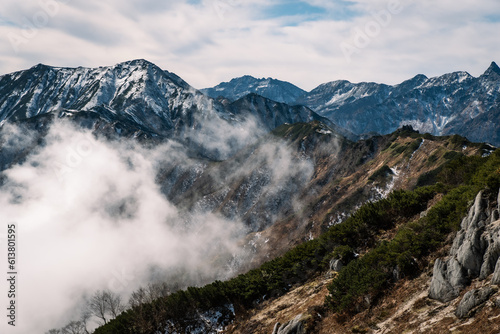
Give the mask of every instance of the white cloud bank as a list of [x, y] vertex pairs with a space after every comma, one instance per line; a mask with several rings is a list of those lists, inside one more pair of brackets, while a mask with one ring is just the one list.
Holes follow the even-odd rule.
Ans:
[[[61, 328], [70, 321], [79, 319], [85, 300], [96, 291], [108, 289], [122, 296], [125, 303], [132, 292], [152, 282], [166, 282], [172, 289], [203, 284], [213, 280], [230, 278], [248, 263], [254, 251], [242, 243], [243, 237], [254, 227], [273, 223], [286, 210], [300, 211], [301, 204], [298, 199], [301, 189], [312, 177], [314, 169], [310, 160], [297, 158], [292, 149], [282, 142], [262, 141], [255, 150], [241, 152], [249, 155], [248, 159], [228, 161], [226, 167], [189, 158], [185, 146], [172, 141], [151, 147], [142, 145], [131, 139], [108, 140], [94, 136], [90, 131], [79, 128], [69, 121], [56, 119], [41, 142], [34, 133], [7, 123], [0, 130], [0, 156], [7, 164], [28, 147], [31, 151], [28, 157], [0, 173], [0, 245], [3, 249], [8, 224], [17, 224], [18, 250], [17, 324], [14, 331], [5, 321], [0, 322], [0, 332], [23, 334], [44, 333], [52, 328]], [[256, 123], [250, 119], [232, 126], [218, 119], [206, 119], [203, 128], [189, 133], [190, 142], [225, 157], [254, 142], [264, 134]], [[182, 209], [184, 201], [175, 206], [161, 191], [178, 193], [188, 191], [190, 179], [181, 173], [156, 183], [172, 169], [193, 172], [200, 178], [204, 172], [215, 184], [215, 191], [237, 185], [237, 201], [232, 197], [221, 211], [227, 218], [211, 213], [210, 196], [198, 199], [192, 210]], [[0, 291], [8, 291], [7, 281], [1, 279]], [[263, 200], [264, 207], [255, 208], [257, 200]], [[250, 223], [243, 223], [241, 219], [250, 217]], [[3, 293], [0, 303], [8, 302]]]
[[[61, 327], [71, 320], [77, 320], [84, 298], [99, 289], [109, 289], [124, 296], [126, 301], [131, 292], [155, 278], [178, 272], [193, 274], [185, 277], [184, 284], [196, 284], [199, 277], [208, 276], [222, 278], [231, 275], [230, 268], [220, 267], [234, 255], [242, 255], [242, 250], [236, 245], [246, 230], [237, 220], [229, 221], [209, 213], [187, 215], [181, 212], [164, 197], [155, 181], [159, 161], [174, 155], [181, 158], [183, 153], [166, 145], [148, 150], [128, 141], [110, 143], [95, 139], [92, 135], [65, 123], [55, 123], [46, 138], [46, 144], [28, 157], [24, 163], [5, 171], [7, 178], [0, 189], [1, 227], [5, 234], [7, 224], [16, 223], [18, 227], [18, 267], [17, 326], [13, 328], [7, 325], [4, 315], [0, 325], [0, 333], [43, 333], [51, 328]], [[0, 284], [2, 309], [5, 310], [7, 283], [4, 278]], [[220, 262], [219, 267], [212, 262], [215, 257]]]

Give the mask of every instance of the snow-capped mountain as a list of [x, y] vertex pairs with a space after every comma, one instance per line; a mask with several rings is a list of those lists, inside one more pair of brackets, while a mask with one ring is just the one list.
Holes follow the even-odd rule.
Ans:
[[302, 98], [297, 100], [297, 103], [306, 105], [321, 115], [327, 117], [339, 126], [358, 134], [374, 132], [382, 134], [389, 133], [404, 125], [411, 125], [418, 130], [436, 135], [457, 134], [463, 135], [471, 140], [481, 142], [491, 142], [496, 145], [500, 144], [500, 68], [493, 62], [484, 74], [476, 78], [465, 72], [455, 72], [432, 78], [419, 75], [398, 85], [391, 86], [372, 83], [361, 83], [355, 84], [344, 81], [337, 81], [322, 85], [312, 91]]
[[17, 121], [55, 112], [61, 115], [73, 115], [83, 112], [111, 123], [119, 122], [121, 128], [125, 127], [140, 130], [153, 135], [170, 136], [174, 133], [181, 133], [187, 128], [201, 128], [206, 120], [214, 120], [224, 122], [238, 122], [253, 116], [264, 130], [271, 130], [284, 123], [305, 122], [322, 118], [307, 108], [303, 107], [292, 107], [256, 96], [233, 102], [229, 101], [217, 101], [196, 90], [175, 74], [163, 70], [146, 60], [134, 60], [108, 67], [90, 68], [59, 68], [40, 64], [27, 70], [0, 76], [0, 126], [8, 120]]
[[[465, 72], [456, 72], [430, 78], [420, 74], [397, 85], [387, 85], [370, 82], [354, 83], [343, 80], [335, 81], [323, 84], [309, 92], [297, 97], [291, 104], [298, 105], [305, 105], [320, 115], [327, 118], [338, 126], [357, 135], [390, 133], [406, 124], [421, 132], [428, 132], [434, 135], [461, 134], [473, 141], [484, 142], [500, 145], [500, 68], [493, 62], [484, 74], [476, 78]], [[241, 78], [219, 85], [210, 90], [210, 94], [221, 95], [229, 99], [246, 94], [250, 91], [249, 86], [241, 83], [246, 81]], [[270, 91], [263, 89], [257, 94], [269, 96]]]
[[414, 129], [436, 135], [461, 134], [473, 141], [486, 142], [500, 146], [500, 69], [494, 61], [484, 74], [476, 78], [465, 72], [455, 72], [432, 78], [418, 75], [397, 85], [389, 85], [374, 83], [353, 83], [343, 80], [322, 84], [308, 93], [289, 83], [273, 79], [257, 79], [245, 76], [203, 91], [196, 90], [179, 77], [144, 60], [135, 60], [108, 67], [90, 68], [62, 68], [39, 65], [27, 70], [0, 76], [0, 126], [8, 120], [20, 120], [52, 112], [68, 111], [93, 113], [110, 124], [120, 123], [119, 127], [131, 129], [128, 133], [139, 130], [154, 136], [169, 136], [182, 133], [187, 129], [199, 129], [208, 119], [232, 123], [254, 117], [262, 130], [271, 130], [282, 124], [320, 120], [349, 138], [356, 139], [353, 135], [382, 134], [390, 133], [404, 125], [412, 125]]
[[207, 88], [200, 90], [209, 96], [216, 98], [222, 96], [233, 101], [251, 93], [255, 93], [262, 96], [275, 101], [285, 103], [292, 103], [307, 92], [288, 82], [278, 80], [270, 78], [264, 78], [258, 79], [248, 75], [241, 77], [232, 79], [230, 82], [224, 82], [212, 88]]
[[81, 111], [93, 111], [110, 120], [121, 120], [131, 122], [148, 131], [160, 135], [167, 135], [174, 129], [185, 124], [193, 126], [193, 112], [209, 114], [216, 110], [212, 101], [174, 74], [163, 70], [153, 64], [143, 60], [135, 60], [109, 67], [89, 68], [58, 68], [39, 64], [31, 69], [10, 74], [0, 77], [0, 125], [9, 119], [20, 120], [55, 111], [67, 109]]

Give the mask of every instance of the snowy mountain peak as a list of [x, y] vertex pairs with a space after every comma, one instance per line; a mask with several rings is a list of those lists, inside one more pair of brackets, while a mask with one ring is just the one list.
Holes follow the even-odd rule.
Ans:
[[249, 75], [247, 75], [237, 78], [235, 78], [228, 82], [223, 82], [216, 86], [211, 88], [202, 89], [201, 91], [212, 98], [217, 98], [221, 96], [234, 101], [239, 99], [251, 93], [254, 93], [275, 101], [285, 103], [292, 103], [299, 97], [305, 94], [305, 91], [288, 82], [282, 81], [268, 77], [259, 79]]
[[213, 102], [173, 73], [166, 71], [143, 59], [138, 59], [106, 67], [90, 68], [79, 67], [75, 68], [61, 68], [39, 64], [27, 70], [5, 75], [0, 78], [0, 122], [4, 122], [8, 119], [20, 120], [64, 109], [95, 112], [110, 121], [120, 119], [152, 133], [165, 135], [177, 128], [178, 123], [192, 125], [192, 113], [201, 113], [210, 112]]
[[483, 75], [484, 76], [489, 76], [494, 75], [499, 76], [500, 74], [500, 67], [493, 61], [489, 67], [485, 72]]
[[459, 71], [455, 72], [449, 73], [443, 75], [431, 78], [424, 82], [421, 87], [444, 86], [448, 86], [454, 84], [460, 84], [474, 79], [474, 77], [467, 72], [463, 71]]

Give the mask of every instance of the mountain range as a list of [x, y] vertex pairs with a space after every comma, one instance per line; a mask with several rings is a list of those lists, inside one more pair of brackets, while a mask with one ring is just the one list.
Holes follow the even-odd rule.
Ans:
[[416, 130], [437, 135], [460, 134], [473, 141], [488, 142], [496, 145], [500, 145], [500, 129], [497, 121], [500, 117], [500, 69], [494, 61], [481, 76], [476, 78], [465, 72], [456, 72], [430, 78], [420, 74], [397, 85], [387, 85], [370, 82], [354, 83], [344, 80], [333, 81], [319, 86], [309, 92], [305, 92], [298, 88], [292, 89], [290, 83], [268, 79], [257, 79], [247, 76], [241, 77], [202, 91], [213, 97], [223, 96], [228, 99], [235, 99], [249, 93], [256, 93], [271, 99], [285, 100], [289, 104], [306, 106], [321, 116], [327, 118], [336, 125], [356, 135], [385, 134], [390, 133], [404, 125], [410, 125]]
[[85, 111], [93, 113], [106, 122], [133, 129], [132, 133], [144, 132], [152, 136], [169, 136], [182, 133], [187, 129], [201, 127], [206, 119], [222, 119], [229, 123], [254, 117], [265, 130], [270, 130], [282, 124], [303, 121], [320, 120], [350, 139], [376, 134], [388, 134], [405, 125], [410, 125], [416, 130], [437, 135], [460, 134], [473, 141], [486, 142], [500, 146], [499, 118], [500, 114], [500, 69], [495, 62], [477, 79], [466, 72], [455, 72], [432, 78], [418, 75], [398, 85], [389, 85], [374, 83], [353, 83], [343, 80], [329, 82], [307, 92], [287, 82], [269, 78], [261, 79], [245, 76], [200, 91], [192, 87], [178, 76], [144, 60], [135, 60], [108, 67], [90, 68], [59, 68], [39, 64], [30, 69], [0, 76], [0, 126], [9, 119], [14, 120], [24, 119], [51, 112], [72, 111]]
[[170, 137], [183, 134], [186, 130], [201, 128], [207, 120], [214, 120], [228, 123], [241, 122], [251, 117], [267, 131], [287, 122], [310, 121], [315, 119], [328, 121], [307, 108], [298, 106], [290, 106], [269, 100], [260, 96], [249, 96], [240, 101], [224, 103], [208, 97], [189, 85], [175, 74], [163, 70], [151, 63], [144, 60], [135, 60], [109, 67], [89, 68], [59, 68], [39, 64], [27, 70], [0, 76], [0, 126], [9, 120], [19, 121], [50, 113], [63, 117], [85, 112], [104, 123], [113, 124], [117, 132], [127, 129], [129, 133], [136, 135], [143, 134], [154, 137]]
[[248, 75], [233, 79], [229, 82], [224, 82], [212, 88], [201, 89], [201, 91], [207, 95], [214, 98], [223, 97], [232, 100], [236, 100], [251, 93], [254, 93], [275, 101], [285, 103], [291, 104], [297, 101], [297, 99], [306, 94], [306, 91], [290, 83], [271, 78], [266, 78], [258, 79]]

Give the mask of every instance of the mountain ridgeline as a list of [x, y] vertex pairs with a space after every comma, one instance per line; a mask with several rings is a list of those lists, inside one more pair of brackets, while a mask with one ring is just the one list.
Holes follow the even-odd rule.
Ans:
[[269, 130], [285, 123], [304, 122], [320, 120], [350, 139], [376, 134], [388, 134], [405, 125], [410, 125], [416, 130], [436, 135], [460, 134], [473, 141], [500, 145], [499, 115], [500, 93], [500, 69], [495, 62], [477, 79], [466, 72], [455, 72], [432, 78], [420, 74], [400, 84], [391, 86], [383, 84], [362, 82], [357, 84], [342, 80], [324, 83], [308, 93], [290, 83], [270, 78], [261, 79], [245, 76], [200, 91], [193, 88], [176, 75], [144, 60], [135, 60], [113, 66], [96, 68], [61, 68], [39, 65], [27, 70], [0, 76], [0, 125], [9, 119], [15, 120], [28, 118], [42, 114], [67, 110], [92, 112], [104, 121], [151, 135], [168, 137], [175, 133], [184, 133], [186, 129], [201, 127], [207, 119], [222, 119], [229, 123], [251, 117], [256, 118], [257, 123]]
[[175, 136], [179, 139], [189, 136], [191, 130], [199, 130], [212, 121], [228, 124], [242, 123], [250, 120], [256, 123], [258, 129], [270, 130], [284, 123], [307, 122], [317, 119], [330, 122], [304, 107], [294, 107], [272, 101], [260, 96], [255, 96], [233, 103], [222, 103], [206, 96], [189, 85], [175, 74], [163, 70], [151, 63], [144, 60], [135, 60], [109, 67], [89, 68], [59, 68], [40, 64], [27, 70], [0, 76], [0, 126], [9, 120], [18, 121], [53, 113], [59, 117], [75, 117], [85, 122], [87, 127], [92, 128], [107, 125], [118, 134], [125, 132], [131, 136], [138, 136], [171, 138]]
[[304, 105], [323, 117], [327, 118], [336, 125], [356, 135], [379, 134], [388, 134], [405, 125], [410, 125], [416, 130], [437, 135], [460, 134], [473, 141], [482, 142], [489, 142], [495, 145], [500, 145], [500, 131], [498, 119], [500, 119], [500, 69], [494, 61], [481, 76], [476, 78], [465, 72], [455, 72], [432, 78], [421, 74], [394, 86], [370, 82], [354, 83], [344, 80], [333, 81], [319, 86], [311, 91], [300, 94], [298, 87], [294, 98], [282, 99], [290, 90], [290, 83], [267, 79], [257, 79], [245, 76], [202, 91], [213, 97], [222, 96], [229, 99], [235, 99], [249, 93], [255, 93], [274, 99], [281, 99], [292, 105]]

